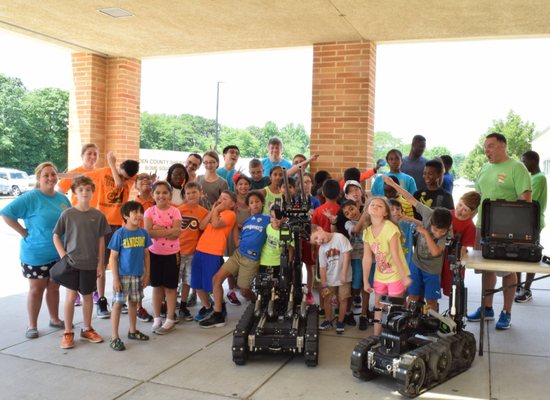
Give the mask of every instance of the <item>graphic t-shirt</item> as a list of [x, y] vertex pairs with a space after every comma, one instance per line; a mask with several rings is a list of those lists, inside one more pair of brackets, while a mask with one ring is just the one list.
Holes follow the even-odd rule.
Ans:
[[324, 214], [324, 210], [329, 210], [332, 215], [337, 215], [340, 208], [338, 204], [326, 202], [314, 210], [311, 222], [313, 224], [319, 225], [321, 228], [327, 232], [331, 232], [331, 224], [329, 219]]
[[267, 235], [266, 231], [267, 227], [270, 223], [270, 217], [262, 214], [256, 214], [246, 219], [241, 230], [239, 246], [239, 252], [244, 256], [252, 260], [256, 261], [260, 260], [261, 250], [265, 243]]
[[147, 231], [141, 227], [133, 231], [121, 226], [113, 235], [107, 247], [119, 253], [118, 264], [118, 271], [120, 276], [142, 276], [144, 272], [144, 251], [153, 244]]
[[[64, 178], [59, 181], [57, 185], [58, 185], [59, 191], [65, 194], [71, 194], [71, 204], [74, 206], [77, 202], [76, 196], [71, 192], [71, 187], [73, 179], [68, 178]], [[82, 166], [79, 167], [66, 172], [69, 174], [82, 174], [91, 171], [86, 169]], [[96, 187], [90, 203], [95, 207], [97, 203], [98, 199], [98, 192]]]
[[272, 192], [268, 186], [267, 185], [264, 189], [266, 193], [265, 196], [265, 201], [263, 210], [263, 214], [268, 215], [270, 214], [270, 210], [272, 205], [275, 204], [281, 205], [282, 203], [282, 193], [280, 193], [276, 194]]
[[[172, 206], [165, 210], [161, 210], [156, 206], [150, 208], [145, 212], [144, 217], [152, 219], [152, 224], [167, 229], [172, 228], [174, 221], [181, 221], [181, 215], [178, 209]], [[179, 253], [180, 249], [180, 243], [179, 239], [156, 238], [152, 238], [152, 244], [148, 249], [153, 253], [159, 255], [169, 255]]]
[[110, 166], [83, 173], [94, 181], [96, 187], [97, 201], [97, 205], [92, 202], [90, 204], [101, 211], [105, 216], [110, 225], [123, 225], [123, 221], [120, 210], [123, 204], [129, 200], [130, 189], [131, 184], [126, 182], [122, 188], [118, 188], [117, 189]]
[[223, 256], [227, 243], [227, 239], [236, 222], [236, 213], [231, 210], [225, 210], [220, 213], [220, 218], [225, 222], [225, 226], [221, 228], [214, 228], [211, 223], [208, 224], [204, 232], [197, 243], [196, 250], [207, 254], [214, 255]]
[[[395, 282], [401, 279], [396, 264], [396, 260], [393, 259], [390, 249], [390, 241], [395, 235], [399, 244], [401, 244], [401, 234], [399, 229], [395, 224], [388, 220], [386, 220], [382, 229], [378, 235], [374, 236], [372, 229], [372, 225], [367, 228], [364, 232], [363, 240], [365, 246], [369, 246], [374, 256], [373, 259], [376, 263], [374, 279], [379, 282], [386, 283], [390, 283]], [[401, 245], [398, 245], [398, 256], [404, 269], [406, 275], [411, 275]]]
[[[266, 240], [263, 246], [261, 251], [260, 264], [267, 266], [280, 266], [280, 258], [282, 251], [282, 243], [280, 239], [281, 232], [280, 230], [276, 230], [268, 223], [266, 230]], [[283, 231], [283, 234], [288, 234], [288, 231]], [[293, 242], [290, 246], [294, 246]]]
[[332, 239], [328, 242], [319, 246], [319, 263], [320, 269], [326, 269], [327, 285], [332, 287], [335, 286], [339, 286], [352, 280], [352, 268], [348, 268], [347, 271], [346, 279], [343, 283], [340, 278], [343, 269], [344, 253], [352, 251], [352, 246], [347, 238], [343, 235], [339, 233], [334, 233]]
[[[413, 197], [417, 199], [421, 203], [426, 206], [432, 209], [438, 207], [442, 207], [446, 208], [450, 210], [454, 209], [454, 201], [452, 195], [447, 192], [440, 187], [435, 190], [429, 190], [425, 188], [418, 191], [414, 193]], [[422, 219], [422, 216], [415, 210], [415, 219]]]
[[185, 203], [178, 207], [181, 214], [181, 228], [182, 230], [180, 236], [180, 254], [191, 255], [194, 253], [201, 234], [199, 227], [200, 222], [205, 218], [208, 213], [206, 209], [199, 205], [190, 205]]
[[363, 232], [352, 233], [353, 228], [357, 225], [358, 221], [349, 220], [345, 222], [345, 228], [347, 231], [349, 236], [349, 240], [351, 244], [353, 249], [351, 253], [351, 259], [362, 259], [363, 255], [364, 245], [362, 235], [363, 237]]

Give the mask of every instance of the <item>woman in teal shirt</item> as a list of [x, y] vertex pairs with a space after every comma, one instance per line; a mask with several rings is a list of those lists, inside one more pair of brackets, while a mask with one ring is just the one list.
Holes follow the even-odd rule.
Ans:
[[[57, 168], [50, 162], [41, 163], [36, 169], [37, 188], [17, 198], [1, 210], [0, 213], [7, 224], [19, 234], [22, 238], [20, 242], [20, 257], [23, 276], [29, 280], [29, 291], [27, 299], [28, 323], [26, 337], [30, 339], [38, 337], [37, 321], [41, 306], [44, 292], [46, 292], [46, 301], [50, 316], [50, 327], [63, 328], [63, 322], [59, 318], [59, 285], [50, 280], [49, 270], [58, 261], [59, 257], [53, 243], [53, 230], [59, 217], [63, 211], [71, 206], [70, 201], [63, 195], [55, 191], [55, 187], [58, 181]], [[19, 221], [24, 221], [24, 227]]]

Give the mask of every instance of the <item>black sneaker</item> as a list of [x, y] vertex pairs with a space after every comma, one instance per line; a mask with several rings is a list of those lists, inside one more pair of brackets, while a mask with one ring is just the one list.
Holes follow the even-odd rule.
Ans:
[[128, 314], [128, 307], [126, 303], [124, 304], [122, 304], [121, 309], [121, 314]]
[[187, 307], [182, 303], [179, 308], [179, 318], [185, 321], [192, 321], [193, 319], [193, 317]]
[[532, 295], [531, 290], [527, 289], [523, 289], [521, 293], [517, 294], [514, 299], [515, 302], [520, 303], [524, 303], [528, 302], [532, 300]]
[[363, 331], [368, 329], [368, 324], [369, 322], [367, 317], [361, 315], [359, 318], [359, 330], [361, 330]]
[[201, 321], [209, 317], [211, 313], [215, 312], [214, 311], [212, 306], [209, 308], [208, 309], [203, 306], [195, 316], [194, 319], [196, 321]]
[[324, 309], [320, 309], [319, 312], [319, 317], [324, 318], [325, 318], [325, 311]]
[[353, 307], [356, 308], [361, 308], [362, 306], [362, 299], [360, 295], [356, 295], [358, 296], [354, 296], [353, 303]]
[[101, 319], [105, 319], [110, 318], [111, 312], [110, 312], [107, 299], [105, 297], [101, 297], [98, 299], [96, 313], [97, 313], [97, 317]]
[[225, 326], [225, 319], [222, 314], [221, 312], [214, 312], [207, 318], [199, 322], [199, 326], [206, 329], [209, 328], [217, 327], [221, 327]]
[[356, 321], [352, 312], [348, 313], [347, 313], [344, 318], [344, 323], [350, 326], [355, 326], [357, 325]]

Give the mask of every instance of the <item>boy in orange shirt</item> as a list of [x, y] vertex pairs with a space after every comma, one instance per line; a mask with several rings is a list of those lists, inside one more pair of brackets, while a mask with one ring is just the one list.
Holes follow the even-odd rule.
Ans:
[[200, 225], [201, 221], [208, 215], [208, 210], [198, 204], [202, 195], [201, 185], [196, 182], [188, 182], [185, 186], [185, 202], [178, 207], [182, 217], [182, 222], [180, 238], [180, 262], [179, 266], [180, 270], [181, 292], [181, 301], [179, 309], [179, 317], [187, 321], [194, 320], [190, 312], [187, 307], [187, 302], [183, 300], [188, 298], [191, 280], [191, 267], [194, 253], [198, 243], [201, 234]]
[[236, 195], [228, 190], [224, 190], [212, 209], [200, 223], [199, 229], [205, 229], [197, 244], [194, 254], [191, 267], [191, 287], [196, 290], [203, 306], [195, 317], [195, 321], [200, 321], [208, 317], [213, 311], [213, 307], [208, 297], [208, 293], [213, 291], [212, 278], [218, 271], [223, 263], [223, 256], [227, 243], [227, 239], [236, 222], [236, 214], [233, 210], [237, 201]]

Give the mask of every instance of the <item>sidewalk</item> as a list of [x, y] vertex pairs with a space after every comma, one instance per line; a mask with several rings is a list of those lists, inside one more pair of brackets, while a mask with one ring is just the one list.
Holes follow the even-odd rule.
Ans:
[[[370, 382], [362, 382], [353, 377], [349, 366], [351, 353], [358, 340], [371, 334], [372, 327], [366, 333], [349, 326], [342, 337], [333, 331], [321, 333], [319, 365], [315, 368], [305, 367], [302, 357], [272, 356], [253, 356], [245, 366], [235, 366], [231, 359], [232, 331], [245, 307], [228, 306], [229, 317], [225, 328], [201, 330], [196, 322], [181, 322], [174, 333], [164, 336], [151, 335], [150, 342], [136, 342], [125, 340], [127, 351], [115, 353], [106, 343], [94, 344], [77, 340], [75, 349], [63, 350], [59, 348], [62, 331], [49, 328], [44, 304], [39, 321], [40, 338], [33, 340], [25, 339], [26, 318], [25, 293], [0, 298], [0, 306], [7, 322], [0, 337], [0, 383], [3, 399], [91, 399], [95, 400], [168, 398], [179, 399], [355, 399], [390, 399], [399, 397], [392, 379], [380, 377]], [[535, 282], [533, 302], [514, 306], [512, 316], [513, 327], [508, 331], [495, 331], [493, 321], [488, 323], [484, 357], [476, 357], [471, 369], [424, 394], [421, 398], [436, 399], [539, 399], [544, 397], [550, 372], [550, 342], [548, 335], [550, 308], [550, 279]], [[469, 309], [474, 310], [479, 304], [479, 277], [467, 270], [466, 282], [469, 288]], [[107, 340], [110, 335], [110, 320], [93, 319], [94, 328]], [[151, 323], [138, 322], [138, 328], [149, 335]], [[502, 304], [502, 294], [495, 297], [495, 311], [499, 314]], [[122, 315], [120, 333], [128, 331], [127, 316]], [[478, 325], [469, 322], [467, 329], [478, 336]], [[75, 332], [81, 321], [81, 310], [76, 308]]]

